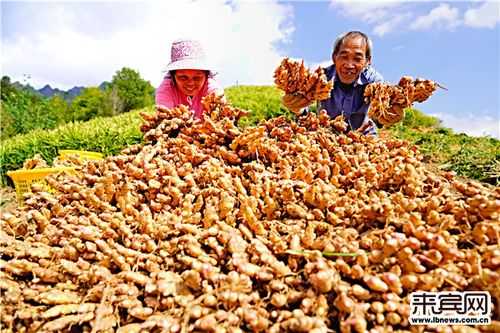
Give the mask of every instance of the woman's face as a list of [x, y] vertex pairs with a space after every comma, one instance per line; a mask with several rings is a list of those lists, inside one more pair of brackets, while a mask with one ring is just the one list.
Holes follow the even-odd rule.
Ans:
[[207, 79], [207, 75], [205, 71], [199, 70], [184, 69], [182, 70], [177, 70], [175, 73], [175, 81], [179, 90], [187, 96], [196, 96], [200, 91], [205, 83]]

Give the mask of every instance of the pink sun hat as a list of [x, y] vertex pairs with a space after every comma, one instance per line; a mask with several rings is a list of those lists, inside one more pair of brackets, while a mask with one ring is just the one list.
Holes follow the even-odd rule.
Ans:
[[208, 61], [202, 45], [199, 41], [186, 39], [177, 40], [172, 43], [171, 52], [171, 58], [170, 62], [164, 70], [169, 71], [184, 69], [205, 70], [209, 71], [211, 75], [215, 74], [211, 66]]

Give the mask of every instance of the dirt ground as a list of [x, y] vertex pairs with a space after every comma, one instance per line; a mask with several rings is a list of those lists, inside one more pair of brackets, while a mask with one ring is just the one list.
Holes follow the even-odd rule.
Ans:
[[16, 200], [16, 193], [14, 188], [10, 187], [1, 187], [0, 190], [0, 216], [7, 212], [11, 212], [12, 211], [18, 207], [18, 204]]

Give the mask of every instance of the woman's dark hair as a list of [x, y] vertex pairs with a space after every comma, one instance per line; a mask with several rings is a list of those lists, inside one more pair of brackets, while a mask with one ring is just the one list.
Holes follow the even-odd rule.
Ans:
[[[205, 72], [207, 78], [213, 78], [216, 74], [217, 73], [207, 70], [203, 70], [203, 72]], [[175, 74], [176, 70], [172, 70], [168, 72], [167, 77], [170, 77], [175, 84]]]
[[366, 53], [365, 55], [368, 60], [371, 60], [373, 46], [372, 42], [368, 36], [362, 32], [358, 31], [349, 31], [338, 36], [335, 41], [333, 48], [333, 56], [334, 56], [339, 52], [340, 48], [346, 39], [353, 37], [360, 37], [365, 41], [366, 49]]

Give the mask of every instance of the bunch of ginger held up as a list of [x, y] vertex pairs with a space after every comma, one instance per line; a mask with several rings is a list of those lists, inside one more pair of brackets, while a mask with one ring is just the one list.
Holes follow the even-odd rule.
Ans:
[[365, 97], [365, 102], [370, 104], [368, 114], [373, 119], [385, 126], [389, 126], [404, 120], [405, 109], [412, 106], [414, 102], [423, 102], [429, 98], [438, 87], [445, 88], [432, 80], [418, 79], [414, 80], [409, 76], [403, 76], [397, 85], [391, 85], [387, 83], [378, 82], [367, 85], [364, 93]]
[[277, 87], [286, 93], [283, 98], [283, 103], [288, 106], [293, 113], [299, 114], [301, 109], [311, 104], [316, 100], [323, 100], [328, 98], [333, 87], [333, 80], [327, 81], [326, 76], [320, 66], [313, 72], [306, 68], [303, 61], [301, 62], [284, 57], [280, 64], [275, 70], [274, 77], [274, 81]]
[[[103, 160], [85, 162], [81, 174], [52, 176], [47, 181], [58, 191], [52, 195], [35, 187], [23, 208], [2, 217], [0, 239], [1, 326], [4, 332], [44, 331], [123, 332], [332, 332], [390, 332], [394, 330], [420, 332], [431, 328], [408, 325], [409, 295], [413, 291], [488, 290], [493, 298], [493, 318], [499, 318], [499, 233], [500, 189], [457, 179], [449, 173], [443, 177], [426, 168], [417, 149], [404, 141], [364, 136], [354, 132], [344, 133], [341, 119], [332, 120], [323, 112], [299, 117], [294, 122], [281, 117], [268, 120], [254, 127], [240, 128], [235, 125], [242, 112], [211, 95], [204, 105], [210, 105], [202, 120], [194, 120], [186, 108], [160, 109], [154, 114], [144, 114], [144, 144], [132, 146]], [[467, 327], [467, 332], [498, 331], [498, 321], [490, 326]], [[465, 327], [439, 327], [446, 332], [465, 332]], [[331, 253], [354, 254], [343, 257]]]

